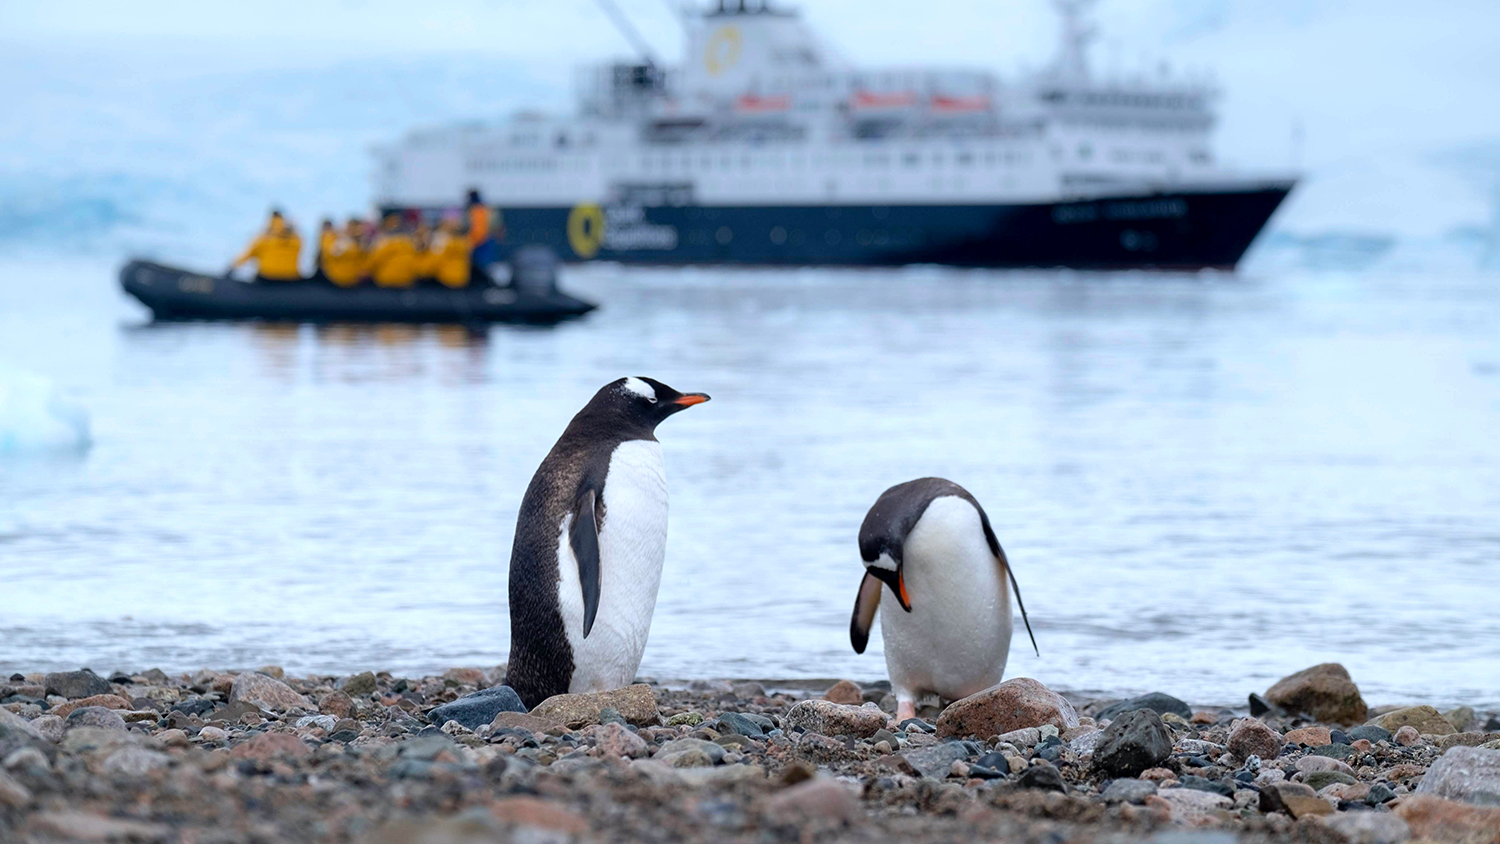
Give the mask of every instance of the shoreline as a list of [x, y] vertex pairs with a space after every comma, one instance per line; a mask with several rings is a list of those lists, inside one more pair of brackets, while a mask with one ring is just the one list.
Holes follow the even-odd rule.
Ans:
[[1494, 754], [1500, 790], [1500, 711], [1368, 708], [1341, 667], [1324, 665], [1288, 677], [1264, 694], [1274, 700], [1302, 700], [1320, 716], [1293, 714], [1271, 704], [1254, 719], [1229, 707], [1202, 706], [1158, 694], [1121, 702], [1060, 694], [1022, 677], [898, 725], [890, 715], [895, 701], [881, 682], [795, 680], [799, 690], [734, 679], [643, 683], [610, 693], [556, 696], [526, 713], [487, 669], [459, 668], [417, 678], [371, 673], [293, 678], [272, 665], [254, 671], [100, 676], [86, 670], [0, 679], [0, 840], [479, 842], [526, 834], [526, 840], [951, 840], [991, 835], [1024, 842], [1135, 840], [1174, 830], [1211, 830], [1246, 841], [1457, 841], [1445, 832], [1469, 823], [1500, 829], [1500, 811], [1454, 799], [1466, 786], [1443, 758], [1449, 754]]

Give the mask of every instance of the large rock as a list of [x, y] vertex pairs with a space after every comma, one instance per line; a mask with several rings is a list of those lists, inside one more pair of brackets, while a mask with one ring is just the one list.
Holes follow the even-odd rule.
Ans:
[[1050, 724], [1062, 731], [1079, 725], [1077, 713], [1068, 701], [1032, 678], [1015, 678], [955, 702], [941, 713], [936, 726], [938, 737], [960, 737], [975, 736], [984, 739], [1026, 728]]
[[1095, 766], [1114, 776], [1133, 776], [1167, 759], [1172, 752], [1172, 739], [1160, 716], [1149, 708], [1129, 711], [1113, 721], [1105, 730], [1094, 750], [1093, 761]]
[[1267, 691], [1265, 697], [1273, 704], [1289, 711], [1305, 713], [1320, 721], [1348, 725], [1363, 723], [1369, 710], [1357, 687], [1344, 667], [1336, 663], [1325, 663], [1305, 669], [1280, 680]]
[[121, 716], [114, 710], [98, 706], [90, 706], [74, 710], [65, 720], [66, 727], [69, 731], [81, 727], [87, 727], [123, 731], [127, 729], [125, 722]]
[[1458, 746], [1448, 750], [1432, 764], [1415, 792], [1482, 806], [1500, 807], [1500, 750], [1490, 750], [1476, 747]]
[[657, 724], [659, 720], [657, 704], [649, 686], [645, 684], [636, 684], [622, 689], [597, 693], [556, 695], [541, 702], [529, 714], [575, 729], [598, 723], [601, 711], [607, 708], [615, 709], [631, 724], [639, 727]]
[[1228, 740], [1228, 750], [1243, 761], [1253, 755], [1265, 760], [1272, 760], [1276, 758], [1285, 743], [1283, 736], [1256, 718], [1246, 718], [1237, 722], [1231, 730]]
[[91, 670], [86, 668], [77, 671], [59, 672], [46, 674], [43, 684], [47, 694], [60, 696], [71, 699], [83, 698], [112, 693], [112, 688], [108, 681], [100, 677]]
[[1426, 794], [1414, 794], [1400, 800], [1393, 812], [1407, 823], [1414, 838], [1457, 844], [1500, 844], [1500, 809], [1475, 806]]
[[854, 706], [835, 703], [825, 700], [805, 700], [794, 705], [787, 713], [783, 720], [789, 726], [799, 726], [807, 731], [832, 736], [850, 735], [862, 738], [873, 736], [875, 732], [885, 727], [887, 720], [885, 713], [876, 707]]
[[1459, 732], [1432, 706], [1423, 705], [1394, 710], [1370, 720], [1369, 724], [1381, 727], [1393, 733], [1405, 726], [1412, 726], [1419, 734], [1448, 735]]
[[441, 726], [451, 719], [472, 731], [484, 724], [489, 724], [500, 711], [527, 712], [526, 708], [514, 690], [502, 685], [472, 693], [435, 708], [428, 715], [430, 723]]
[[1192, 710], [1184, 701], [1160, 692], [1155, 692], [1118, 702], [1099, 711], [1095, 717], [1101, 721], [1115, 719], [1126, 712], [1141, 709], [1150, 709], [1161, 715], [1173, 713], [1187, 719], [1192, 717]]
[[266, 675], [255, 672], [245, 672], [236, 677], [229, 692], [229, 703], [244, 702], [272, 711], [284, 711], [295, 707], [305, 709], [317, 709], [306, 698], [281, 681]]

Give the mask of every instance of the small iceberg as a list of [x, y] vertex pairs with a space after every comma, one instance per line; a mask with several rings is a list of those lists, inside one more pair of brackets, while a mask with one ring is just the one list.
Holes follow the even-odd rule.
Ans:
[[65, 400], [49, 379], [0, 363], [0, 456], [25, 453], [83, 451], [91, 445], [89, 416], [85, 410]]

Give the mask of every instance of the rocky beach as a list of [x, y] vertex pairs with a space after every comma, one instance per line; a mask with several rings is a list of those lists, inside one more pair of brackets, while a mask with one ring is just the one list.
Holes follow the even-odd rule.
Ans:
[[1245, 707], [1201, 706], [1159, 693], [1121, 701], [1080, 699], [1022, 677], [898, 724], [887, 683], [645, 682], [611, 693], [555, 696], [527, 713], [494, 669], [458, 668], [422, 678], [367, 672], [343, 676], [291, 677], [275, 666], [236, 672], [97, 674], [88, 670], [0, 677], [0, 841], [286, 842], [675, 841], [915, 841], [1122, 842], [1312, 841], [1388, 844], [1410, 840], [1500, 844], [1500, 714], [1416, 703], [1368, 705], [1343, 667], [1325, 663], [1248, 694]]

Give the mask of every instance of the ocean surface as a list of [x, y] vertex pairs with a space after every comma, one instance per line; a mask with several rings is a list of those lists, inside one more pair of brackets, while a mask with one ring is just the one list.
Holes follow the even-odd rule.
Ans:
[[0, 454], [0, 671], [285, 666], [289, 672], [420, 671], [504, 662], [508, 650], [507, 567], [517, 505], [531, 474], [573, 413], [606, 381], [635, 373], [714, 397], [660, 427], [673, 503], [665, 574], [641, 674], [661, 678], [884, 678], [880, 636], [859, 656], [848, 645], [848, 618], [862, 570], [854, 538], [866, 509], [888, 485], [938, 474], [964, 484], [985, 506], [1015, 568], [1041, 651], [1034, 656], [1018, 623], [1006, 676], [1032, 676], [1061, 689], [1114, 696], [1160, 689], [1199, 704], [1238, 703], [1283, 675], [1324, 660], [1345, 663], [1371, 702], [1500, 703], [1500, 276], [1470, 272], [1248, 270], [1237, 275], [1074, 274], [1065, 272], [657, 270], [594, 266], [568, 271], [566, 285], [604, 305], [587, 319], [550, 329], [497, 327], [478, 337], [453, 328], [157, 324], [117, 292], [113, 261], [0, 259], [0, 373], [17, 369], [50, 378], [65, 401], [89, 412], [93, 444], [84, 451]]

